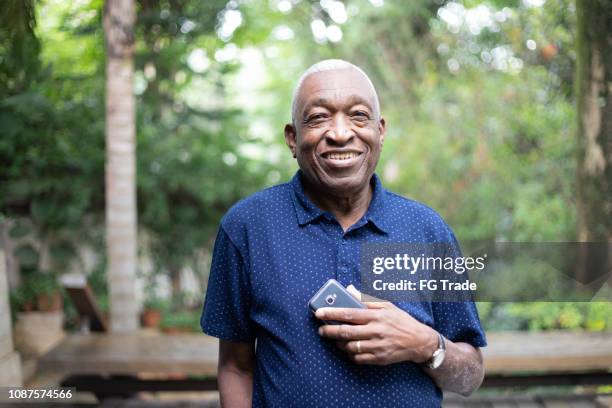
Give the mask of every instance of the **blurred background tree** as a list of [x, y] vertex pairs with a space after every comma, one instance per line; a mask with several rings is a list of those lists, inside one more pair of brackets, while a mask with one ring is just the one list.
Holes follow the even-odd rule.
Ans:
[[612, 15], [610, 2], [599, 0], [577, 0], [577, 46], [578, 60], [576, 78], [578, 117], [578, 144], [577, 148], [578, 164], [577, 184], [578, 236], [581, 241], [612, 241], [612, 90], [610, 86], [612, 79]]
[[[294, 81], [308, 65], [326, 57], [343, 58], [364, 67], [380, 92], [382, 112], [388, 123], [388, 135], [378, 171], [389, 189], [423, 202], [441, 212], [466, 247], [494, 241], [571, 241], [577, 238], [579, 153], [582, 143], [577, 134], [577, 57], [584, 54], [576, 47], [580, 10], [599, 10], [602, 16], [610, 16], [610, 7], [598, 0], [576, 4], [573, 0], [482, 0], [405, 2], [397, 0], [255, 0], [243, 1], [139, 0], [137, 6], [134, 94], [137, 99], [137, 177], [139, 236], [156, 271], [170, 278], [175, 296], [181, 292], [181, 270], [190, 266], [205, 283], [207, 269], [206, 256], [221, 215], [237, 200], [254, 191], [287, 180], [297, 168], [282, 140], [283, 125], [290, 119], [290, 104]], [[70, 3], [47, 0], [39, 2], [16, 2], [30, 8], [6, 8], [2, 14], [12, 24], [1, 24], [1, 69], [0, 159], [3, 163], [1, 209], [8, 230], [17, 236], [33, 231], [55, 244], [62, 243], [70, 257], [82, 241], [99, 245], [103, 210], [103, 96], [104, 56], [101, 0], [86, 0]], [[569, 304], [547, 307], [540, 305], [483, 304], [480, 311], [490, 328], [609, 328], [609, 305]], [[602, 24], [592, 34], [609, 40], [609, 25]], [[611, 191], [599, 188], [600, 197], [609, 202]], [[604, 128], [600, 137], [611, 137]], [[586, 200], [597, 208], [598, 200]], [[594, 223], [605, 221], [594, 215]]]
[[139, 326], [139, 305], [134, 296], [136, 289], [137, 247], [136, 186], [136, 147], [135, 98], [133, 92], [134, 72], [135, 16], [135, 4], [133, 0], [106, 0], [104, 8], [103, 21], [106, 57], [105, 88], [105, 217], [106, 252], [108, 265], [107, 272], [110, 312], [109, 322], [112, 331], [127, 332], [136, 330]]

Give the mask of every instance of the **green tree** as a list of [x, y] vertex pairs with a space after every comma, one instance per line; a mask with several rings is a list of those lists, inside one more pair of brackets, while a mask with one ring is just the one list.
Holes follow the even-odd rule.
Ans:
[[[137, 184], [139, 227], [150, 244], [156, 267], [163, 273], [173, 271], [175, 277], [184, 265], [201, 266], [197, 255], [210, 244], [220, 217], [234, 201], [263, 186], [269, 167], [266, 163], [258, 163], [238, 153], [238, 146], [248, 138], [245, 119], [238, 108], [229, 106], [225, 100], [224, 89], [237, 63], [216, 62], [211, 56], [224, 44], [216, 36], [217, 13], [225, 4], [220, 2], [138, 2], [135, 43], [135, 75], [137, 138], [138, 143]], [[16, 7], [31, 4], [31, 13], [9, 13], [10, 7], [3, 11], [2, 18], [9, 23], [0, 28], [1, 47], [8, 57], [0, 59], [0, 76], [3, 80], [0, 107], [0, 158], [2, 162], [0, 210], [13, 226], [15, 236], [31, 233], [55, 246], [73, 249], [59, 253], [75, 255], [77, 245], [88, 241], [102, 251], [101, 229], [104, 221], [104, 88], [105, 63], [102, 0], [77, 3], [37, 3], [42, 22], [36, 27], [34, 3], [16, 2]], [[210, 65], [205, 70], [189, 63], [193, 51], [206, 54]], [[19, 29], [17, 16], [31, 16]], [[32, 44], [28, 48], [20, 47], [27, 39]]]

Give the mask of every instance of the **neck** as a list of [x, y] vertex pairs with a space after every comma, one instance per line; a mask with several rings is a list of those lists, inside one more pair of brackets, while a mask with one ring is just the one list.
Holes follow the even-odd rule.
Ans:
[[318, 207], [322, 210], [332, 213], [345, 231], [358, 221], [367, 211], [373, 195], [373, 189], [368, 181], [364, 187], [357, 191], [345, 194], [336, 194], [321, 190], [316, 188], [303, 177], [302, 180], [306, 196]]

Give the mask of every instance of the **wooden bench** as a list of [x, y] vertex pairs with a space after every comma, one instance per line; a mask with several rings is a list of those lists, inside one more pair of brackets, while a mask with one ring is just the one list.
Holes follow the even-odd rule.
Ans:
[[519, 332], [500, 332], [487, 334], [488, 346], [483, 349], [486, 376], [483, 387], [554, 385], [587, 385], [612, 384], [612, 332], [574, 332], [556, 331], [535, 333]]
[[61, 385], [67, 387], [75, 387], [79, 390], [94, 392], [99, 398], [114, 397], [127, 397], [138, 391], [165, 391], [216, 390], [217, 361], [218, 357], [218, 340], [203, 334], [192, 333], [168, 335], [144, 330], [131, 334], [101, 333], [79, 334], [70, 335], [65, 341], [41, 358], [38, 365], [40, 371], [53, 374], [55, 378], [63, 378]]
[[71, 335], [61, 344], [42, 358], [39, 366], [69, 374], [88, 374], [129, 375], [143, 372], [156, 373], [181, 373], [194, 376], [212, 376], [216, 378], [218, 345], [217, 339], [202, 334], [192, 333], [166, 335], [155, 332], [140, 331], [133, 334], [102, 334], [96, 333]]
[[[61, 344], [42, 358], [39, 367], [62, 375], [65, 379], [63, 385], [96, 392], [110, 389], [116, 395], [138, 391], [191, 390], [216, 390], [218, 340], [202, 334], [185, 334], [167, 335], [156, 333], [138, 332], [134, 334], [110, 334], [94, 333], [83, 335], [71, 335]], [[589, 332], [547, 332], [543, 333], [505, 332], [488, 334], [489, 346], [484, 349], [486, 376], [483, 387], [551, 385], [612, 384], [612, 332], [595, 333]], [[182, 374], [185, 378], [177, 378], [177, 374]]]

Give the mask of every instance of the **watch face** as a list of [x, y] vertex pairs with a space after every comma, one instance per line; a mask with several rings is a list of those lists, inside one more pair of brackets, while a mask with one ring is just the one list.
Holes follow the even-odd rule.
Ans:
[[445, 358], [445, 350], [443, 349], [439, 349], [435, 351], [430, 364], [430, 368], [434, 369], [439, 367], [443, 362]]

